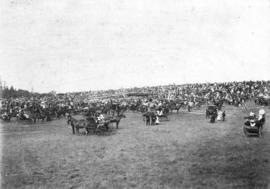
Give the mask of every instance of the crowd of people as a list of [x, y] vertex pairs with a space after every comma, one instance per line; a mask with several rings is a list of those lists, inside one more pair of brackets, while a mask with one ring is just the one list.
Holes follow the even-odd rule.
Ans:
[[239, 82], [217, 83], [191, 84], [181, 85], [173, 85], [152, 87], [148, 87], [137, 89], [136, 93], [137, 92], [141, 92], [150, 93], [157, 95], [157, 99], [179, 99], [183, 101], [191, 101], [195, 103], [197, 101], [202, 101], [206, 102], [207, 101], [222, 100], [226, 101], [230, 105], [240, 106], [243, 102], [260, 97], [264, 97], [266, 99], [270, 98], [270, 81], [248, 81], [246, 82]]
[[246, 101], [253, 100], [258, 103], [263, 103], [257, 99], [264, 99], [265, 105], [269, 105], [270, 100], [270, 81], [245, 81], [243, 82], [211, 83], [175, 85], [176, 84], [161, 86], [147, 87], [112, 90], [94, 91], [73, 93], [38, 95], [31, 97], [22, 97], [6, 99], [1, 99], [1, 114], [5, 116], [22, 115], [33, 114], [45, 117], [49, 119], [55, 115], [57, 117], [61, 116], [61, 112], [66, 112], [71, 111], [76, 112], [81, 111], [86, 108], [96, 107], [98, 109], [104, 110], [107, 105], [118, 104], [123, 107], [133, 109], [144, 108], [145, 111], [151, 111], [154, 109], [158, 109], [166, 104], [174, 105], [176, 108], [198, 106], [205, 104], [221, 102], [236, 106], [242, 106]]

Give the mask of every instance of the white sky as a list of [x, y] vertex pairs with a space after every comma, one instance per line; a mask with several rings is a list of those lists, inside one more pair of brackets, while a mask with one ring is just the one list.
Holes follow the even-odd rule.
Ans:
[[270, 80], [270, 0], [264, 0], [1, 0], [0, 31], [0, 75], [2, 80], [6, 80], [8, 85], [14, 85], [15, 87], [29, 90], [33, 87], [34, 91], [43, 92], [54, 90], [58, 92], [77, 91], [165, 84], [174, 83], [179, 84], [187, 82], [206, 82], [242, 80]]

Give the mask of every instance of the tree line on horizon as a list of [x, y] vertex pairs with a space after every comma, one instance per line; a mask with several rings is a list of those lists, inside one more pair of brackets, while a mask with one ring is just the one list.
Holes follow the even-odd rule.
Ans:
[[0, 94], [1, 98], [9, 99], [10, 98], [28, 97], [36, 96], [37, 95], [41, 95], [38, 93], [33, 93], [27, 90], [20, 89], [16, 89], [12, 86], [9, 87], [1, 88]]

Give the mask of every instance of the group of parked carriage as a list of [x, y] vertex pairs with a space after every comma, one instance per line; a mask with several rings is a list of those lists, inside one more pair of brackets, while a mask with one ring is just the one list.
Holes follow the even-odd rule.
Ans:
[[61, 106], [49, 107], [44, 108], [42, 107], [37, 105], [35, 106], [31, 106], [26, 108], [22, 108], [17, 106], [9, 109], [1, 109], [1, 113], [0, 118], [1, 119], [5, 121], [10, 121], [13, 119], [23, 121], [23, 120], [35, 123], [38, 121], [50, 121], [55, 118], [59, 118], [64, 116], [72, 110], [67, 106], [59, 107]]
[[[243, 125], [243, 131], [246, 136], [262, 136], [262, 133], [263, 127], [266, 121], [266, 113], [264, 109], [260, 109], [258, 113], [258, 116], [256, 116], [256, 114], [252, 112], [250, 112], [249, 116], [244, 117], [245, 121]], [[222, 110], [216, 106], [214, 105], [208, 105], [206, 111], [206, 118], [209, 119], [210, 119], [210, 123], [215, 123], [216, 120], [221, 121], [225, 121], [225, 118], [226, 114], [224, 110]]]
[[[25, 120], [33, 122], [42, 121], [50, 121], [57, 118], [67, 117], [68, 121], [67, 122], [71, 125], [73, 134], [79, 134], [81, 129], [85, 130], [86, 134], [93, 133], [97, 134], [107, 132], [111, 124], [115, 123], [117, 129], [121, 119], [125, 117], [123, 113], [127, 110], [141, 112], [146, 125], [158, 125], [163, 120], [169, 120], [168, 115], [176, 110], [177, 114], [181, 108], [191, 111], [194, 106], [182, 101], [161, 101], [163, 102], [154, 104], [154, 111], [149, 111], [148, 104], [138, 100], [137, 102], [125, 103], [103, 103], [81, 104], [81, 106], [59, 105], [51, 105], [44, 107], [38, 104], [34, 104], [23, 108], [18, 106], [7, 109], [1, 109], [1, 120], [9, 121], [13, 118], [20, 120]], [[217, 101], [212, 105], [208, 105], [206, 109], [206, 119], [210, 119], [210, 123], [214, 123], [217, 121], [225, 121], [226, 115], [225, 110], [222, 110], [223, 102], [221, 101]], [[245, 135], [255, 135], [261, 136], [263, 126], [265, 122], [265, 112], [263, 115], [263, 119], [255, 119], [246, 121], [243, 128]], [[77, 114], [81, 114], [85, 117], [82, 119], [77, 119], [73, 117]], [[98, 120], [98, 115], [101, 114], [106, 115], [104, 120]], [[260, 104], [266, 101], [258, 98], [256, 102]]]
[[[95, 133], [99, 133], [103, 132], [108, 131], [109, 125], [115, 123], [117, 129], [121, 119], [125, 117], [124, 112], [127, 108], [117, 104], [99, 105], [93, 104], [90, 106], [83, 104], [78, 107], [67, 105], [51, 105], [43, 107], [39, 104], [31, 104], [26, 106], [14, 106], [11, 108], [1, 108], [1, 119], [5, 121], [17, 120], [18, 121], [26, 121], [29, 123], [35, 123], [39, 121], [51, 121], [51, 120], [63, 117], [67, 118], [67, 122], [72, 126], [72, 130], [73, 134], [80, 134], [79, 130], [84, 128], [87, 134], [89, 134], [91, 130]], [[99, 114], [107, 115], [104, 120], [97, 120]], [[79, 115], [85, 117], [84, 119], [77, 119], [73, 117]]]
[[101, 112], [106, 114], [111, 112], [115, 112], [119, 114], [120, 111], [124, 110], [128, 107], [121, 106], [120, 104], [107, 103], [109, 104], [93, 103], [89, 104], [85, 103], [77, 104], [76, 106], [68, 103], [49, 103], [45, 104], [35, 103], [27, 103], [29, 104], [18, 105], [14, 105], [6, 107], [2, 107], [0, 114], [0, 119], [7, 121], [11, 121], [12, 119], [21, 120], [25, 120], [33, 122], [42, 121], [51, 121], [52, 119], [64, 117], [70, 114], [75, 114], [88, 113], [89, 115], [93, 115], [97, 112]]

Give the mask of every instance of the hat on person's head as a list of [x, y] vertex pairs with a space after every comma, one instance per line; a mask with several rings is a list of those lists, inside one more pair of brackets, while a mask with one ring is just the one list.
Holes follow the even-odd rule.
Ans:
[[265, 110], [264, 109], [260, 109], [259, 111], [259, 115], [265, 115]]
[[250, 112], [249, 116], [252, 117], [256, 116], [255, 115], [255, 113], [251, 112]]

